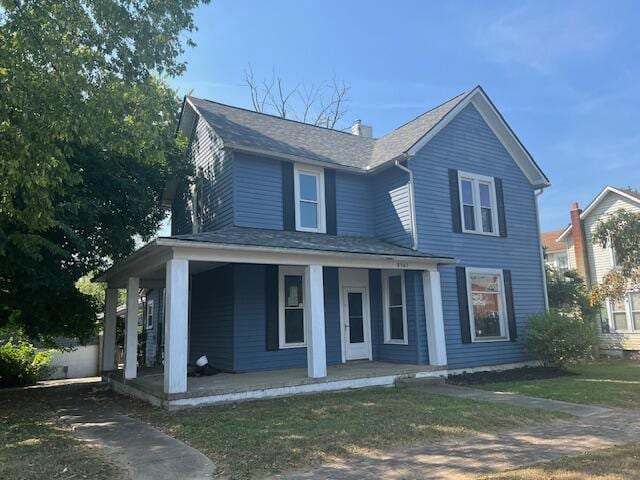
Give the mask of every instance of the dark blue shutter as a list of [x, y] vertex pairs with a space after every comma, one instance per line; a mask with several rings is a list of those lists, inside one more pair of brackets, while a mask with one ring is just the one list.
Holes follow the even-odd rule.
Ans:
[[461, 341], [466, 344], [471, 343], [471, 336], [470, 325], [469, 310], [466, 275], [466, 269], [463, 267], [456, 267], [456, 273], [458, 297], [459, 315], [461, 334]]
[[503, 275], [505, 291], [505, 296], [507, 312], [508, 325], [510, 340], [514, 342], [517, 338], [517, 328], [516, 323], [514, 303], [512, 281], [511, 270], [503, 270]]
[[332, 235], [337, 235], [337, 222], [336, 199], [336, 185], [335, 170], [331, 169], [324, 169], [325, 198], [326, 226], [326, 233]]
[[458, 177], [458, 171], [454, 169], [449, 169], [449, 177], [450, 195], [451, 211], [453, 232], [460, 233], [462, 232], [462, 222], [460, 205], [460, 201]]
[[295, 202], [294, 179], [294, 167], [292, 162], [281, 162], [282, 180], [282, 194], [283, 216], [283, 229], [289, 231], [295, 231]]
[[504, 201], [503, 186], [501, 178], [494, 178], [494, 181], [496, 193], [497, 207], [498, 221], [499, 233], [500, 237], [507, 237], [507, 229], [505, 212]]
[[279, 310], [278, 265], [265, 265], [265, 308], [266, 330], [266, 351], [279, 350]]

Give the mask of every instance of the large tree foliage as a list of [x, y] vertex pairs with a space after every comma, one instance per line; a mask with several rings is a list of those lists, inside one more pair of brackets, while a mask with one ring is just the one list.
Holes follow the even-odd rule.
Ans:
[[598, 299], [611, 298], [621, 298], [627, 290], [640, 288], [640, 213], [627, 211], [623, 209], [604, 219], [597, 225], [593, 238], [594, 243], [598, 244], [605, 248], [611, 248], [614, 253], [615, 265], [604, 277], [600, 284], [594, 290], [594, 298]]
[[147, 239], [155, 232], [164, 215], [159, 199], [167, 178], [189, 174], [184, 141], [175, 135], [179, 102], [174, 92], [159, 78], [181, 74], [186, 66], [179, 60], [186, 34], [195, 30], [192, 13], [196, 5], [209, 0], [0, 0], [0, 215], [0, 327], [15, 321], [31, 336], [69, 335], [86, 338], [93, 333], [96, 304], [94, 297], [79, 292], [74, 285], [77, 279], [129, 254], [134, 248], [134, 235]]
[[599, 305], [594, 305], [591, 300], [589, 292], [583, 279], [576, 270], [570, 270], [564, 273], [548, 265], [545, 265], [548, 297], [550, 310], [551, 309], [566, 315], [579, 317], [585, 320], [591, 320], [595, 314], [599, 311]]

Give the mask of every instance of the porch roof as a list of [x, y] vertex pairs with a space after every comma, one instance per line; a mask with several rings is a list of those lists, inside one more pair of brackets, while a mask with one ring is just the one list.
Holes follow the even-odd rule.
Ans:
[[164, 265], [170, 258], [183, 258], [193, 262], [192, 273], [226, 263], [246, 263], [292, 265], [303, 265], [316, 264], [328, 266], [363, 268], [388, 268], [415, 269], [434, 268], [438, 264], [456, 263], [455, 257], [414, 250], [372, 237], [338, 236], [305, 232], [296, 232], [239, 227], [227, 227], [216, 231], [157, 238], [125, 259], [117, 263], [96, 278], [97, 282], [107, 282], [114, 288], [123, 288], [127, 277], [139, 277], [141, 282], [139, 286], [150, 288], [164, 283]]

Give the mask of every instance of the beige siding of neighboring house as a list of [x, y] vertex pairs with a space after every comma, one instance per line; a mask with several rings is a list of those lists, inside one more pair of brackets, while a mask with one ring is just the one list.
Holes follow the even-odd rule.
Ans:
[[[612, 266], [612, 256], [609, 250], [593, 244], [593, 236], [599, 222], [619, 210], [624, 209], [631, 211], [640, 212], [640, 207], [635, 203], [613, 192], [609, 192], [584, 220], [584, 225], [587, 248], [588, 265], [592, 285], [599, 283]], [[634, 332], [622, 332], [600, 333], [601, 347], [606, 350], [640, 350], [640, 331]], [[568, 248], [570, 268], [575, 268], [575, 254], [570, 236], [567, 244], [572, 245]], [[609, 312], [605, 308], [603, 315], [609, 316]]]
[[568, 235], [566, 242], [567, 247], [568, 261], [569, 269], [573, 270], [577, 268], [575, 257], [575, 251], [574, 247], [573, 238], [571, 235]]

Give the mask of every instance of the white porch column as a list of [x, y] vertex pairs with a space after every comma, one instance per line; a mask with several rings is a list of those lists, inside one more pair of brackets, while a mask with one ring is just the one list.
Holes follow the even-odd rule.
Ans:
[[309, 265], [305, 270], [305, 289], [304, 287], [307, 324], [307, 353], [308, 375], [311, 378], [321, 378], [327, 376], [325, 329], [324, 298], [323, 273], [323, 267], [320, 265]]
[[139, 287], [139, 278], [135, 277], [129, 277], [127, 283], [127, 310], [125, 330], [125, 358], [124, 375], [125, 379], [133, 379], [137, 377], [137, 354], [138, 334], [137, 330], [138, 324], [138, 309]]
[[170, 259], [166, 265], [166, 286], [165, 339], [164, 380], [164, 393], [182, 393], [187, 391], [187, 361], [188, 339], [188, 306], [189, 276], [189, 261], [184, 259]]
[[428, 343], [429, 359], [430, 365], [447, 366], [447, 357], [442, 300], [440, 274], [435, 266], [431, 269], [426, 270], [422, 273], [426, 323]]
[[105, 298], [105, 306], [103, 332], [102, 359], [102, 372], [108, 372], [113, 371], [115, 366], [116, 332], [116, 320], [118, 293], [118, 289], [107, 288]]

